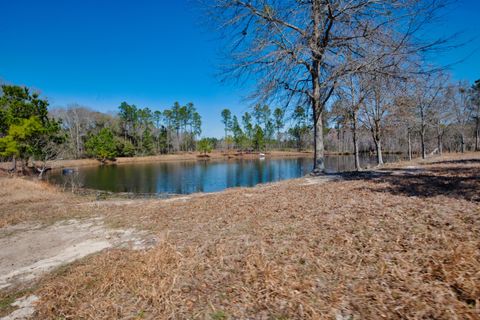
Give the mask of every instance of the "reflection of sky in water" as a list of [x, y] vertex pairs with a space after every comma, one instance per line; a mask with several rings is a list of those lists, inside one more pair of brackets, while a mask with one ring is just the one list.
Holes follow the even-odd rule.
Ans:
[[[300, 177], [309, 173], [312, 167], [312, 158], [285, 158], [283, 159], [252, 159], [221, 161], [187, 161], [129, 164], [79, 168], [77, 179], [81, 186], [88, 188], [118, 192], [184, 194], [196, 192], [212, 192], [234, 187], [245, 187], [254, 186], [258, 184]], [[352, 170], [354, 165], [352, 156], [331, 156], [326, 158], [326, 169], [330, 172]], [[68, 176], [62, 176], [61, 172], [51, 172], [49, 180], [59, 184], [67, 183]], [[375, 157], [361, 157], [362, 166], [375, 164]], [[395, 160], [398, 156], [388, 157], [384, 160]]]

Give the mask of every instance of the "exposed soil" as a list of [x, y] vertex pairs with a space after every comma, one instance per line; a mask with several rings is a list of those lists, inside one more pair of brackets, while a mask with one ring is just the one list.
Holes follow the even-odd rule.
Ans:
[[[212, 194], [201, 194], [167, 200], [150, 199], [96, 201], [49, 190], [37, 198], [39, 214], [24, 213], [36, 206], [17, 200], [6, 201], [2, 241], [12, 241], [26, 232], [41, 238], [40, 231], [63, 227], [60, 221], [69, 215], [88, 217], [84, 230], [100, 228], [100, 237], [79, 238], [80, 243], [89, 239], [113, 243], [111, 247], [77, 261], [40, 279], [36, 286], [21, 296], [38, 298], [33, 317], [37, 319], [67, 318], [98, 319], [336, 319], [480, 319], [480, 153], [444, 157], [385, 166], [382, 170], [345, 174], [340, 177], [309, 177], [250, 188], [238, 188]], [[113, 228], [145, 230], [158, 241], [150, 249], [136, 250], [116, 247], [115, 242], [105, 237]], [[48, 198], [62, 200], [63, 211], [54, 209], [48, 220], [40, 212], [49, 212]], [[32, 226], [41, 223], [43, 227], [24, 231], [22, 223]], [[23, 266], [38, 264], [25, 254]], [[27, 181], [10, 179], [19, 185]], [[53, 257], [64, 250], [52, 250]], [[7, 270], [22, 270], [20, 265]], [[17, 192], [3, 191], [6, 196]], [[13, 241], [0, 246], [13, 246]], [[23, 217], [16, 220], [14, 212]], [[26, 244], [25, 251], [34, 249]]]
[[33, 280], [39, 276], [60, 266], [69, 263], [93, 253], [112, 247], [127, 246], [134, 248], [143, 248], [146, 235], [137, 231], [120, 229], [120, 230], [107, 229], [100, 219], [81, 220], [71, 220], [63, 221], [47, 227], [26, 224], [2, 229], [2, 233], [7, 235], [0, 238], [0, 283], [0, 290], [16, 284]]

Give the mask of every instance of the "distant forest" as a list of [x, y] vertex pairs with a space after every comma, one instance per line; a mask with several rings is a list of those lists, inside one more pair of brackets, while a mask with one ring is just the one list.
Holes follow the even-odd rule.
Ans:
[[[40, 161], [43, 165], [38, 169], [42, 174], [48, 160], [61, 159], [95, 158], [103, 162], [120, 157], [142, 156], [195, 151], [206, 153], [216, 149], [228, 151], [310, 150], [313, 142], [313, 127], [308, 106], [298, 106], [292, 110], [277, 107], [273, 110], [267, 105], [256, 105], [250, 111], [238, 116], [225, 108], [219, 116], [224, 126], [224, 137], [202, 137], [202, 120], [193, 103], [181, 104], [176, 102], [170, 107], [159, 111], [123, 102], [119, 105], [117, 114], [105, 114], [80, 105], [49, 109], [48, 101], [26, 87], [3, 85], [0, 97], [0, 156], [3, 161], [12, 161], [15, 168], [18, 159], [24, 167], [28, 166], [30, 161]], [[355, 100], [354, 93], [363, 83], [352, 84], [349, 90], [340, 91], [323, 119], [326, 152], [346, 154], [357, 153], [367, 152], [381, 157], [381, 153], [390, 152], [424, 156], [428, 154], [455, 151], [480, 150], [480, 80], [471, 85], [463, 83], [456, 84], [430, 83], [418, 84], [413, 91], [394, 90], [384, 83], [375, 83], [360, 101]]]

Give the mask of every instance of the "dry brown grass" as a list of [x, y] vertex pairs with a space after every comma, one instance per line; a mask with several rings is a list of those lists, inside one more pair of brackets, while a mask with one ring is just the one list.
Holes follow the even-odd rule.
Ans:
[[[85, 259], [43, 281], [38, 292], [41, 298], [35, 318], [132, 319], [224, 319], [333, 319], [341, 316], [345, 319], [480, 319], [480, 313], [480, 170], [480, 157], [475, 154], [456, 162], [431, 161], [421, 166], [422, 172], [391, 170], [372, 175], [352, 176], [343, 181], [307, 185], [300, 179], [252, 189], [234, 189], [212, 195], [196, 196], [185, 202], [152, 200], [120, 202], [114, 204], [96, 205], [96, 212], [116, 222], [151, 229], [162, 239], [156, 247], [147, 251], [113, 250]], [[460, 160], [452, 155], [450, 160]]]
[[45, 182], [27, 178], [0, 176], [0, 228], [10, 225], [26, 222], [38, 222], [45, 223], [52, 222], [59, 219], [69, 218], [88, 213], [77, 210], [75, 204], [83, 200], [70, 194], [63, 193], [56, 187]]

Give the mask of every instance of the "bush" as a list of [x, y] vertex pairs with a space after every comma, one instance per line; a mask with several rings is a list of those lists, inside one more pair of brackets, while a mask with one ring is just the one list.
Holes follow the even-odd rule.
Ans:
[[212, 151], [213, 147], [211, 142], [210, 139], [206, 138], [203, 138], [198, 142], [197, 149], [200, 152], [204, 154], [210, 153]]
[[114, 161], [117, 156], [117, 145], [114, 136], [113, 132], [108, 128], [104, 128], [96, 135], [90, 135], [87, 140], [85, 144], [86, 150], [88, 155], [94, 157], [103, 163], [109, 160]]
[[115, 142], [118, 156], [129, 157], [131, 157], [135, 155], [135, 148], [133, 144], [128, 140], [125, 140], [121, 138], [117, 137]]

